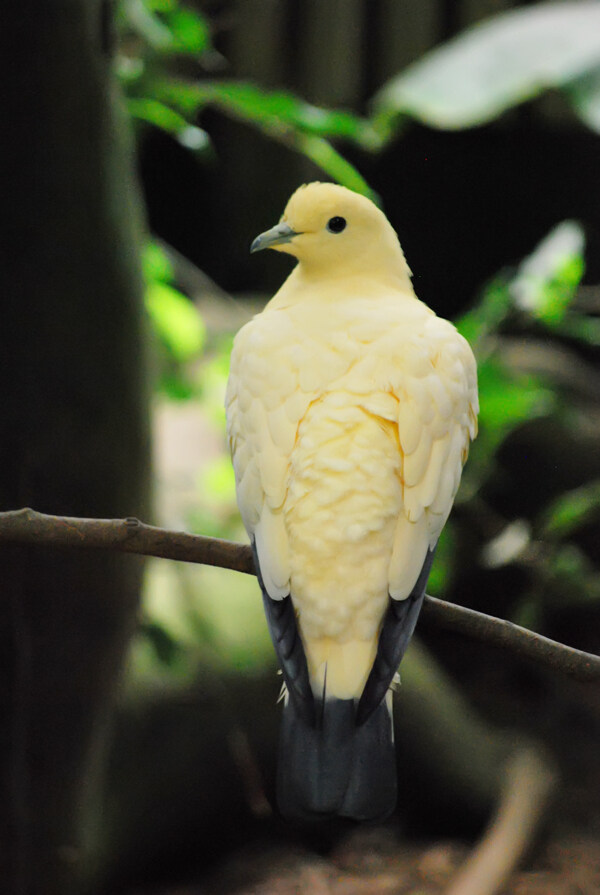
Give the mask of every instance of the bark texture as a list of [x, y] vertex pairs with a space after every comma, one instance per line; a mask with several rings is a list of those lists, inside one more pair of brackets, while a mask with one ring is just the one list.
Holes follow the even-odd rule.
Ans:
[[[1, 221], [0, 226], [0, 508], [5, 510], [30, 503], [48, 510], [90, 515], [137, 514], [147, 511], [148, 433], [142, 344], [141, 285], [138, 257], [139, 216], [129, 149], [111, 73], [111, 8], [101, 0], [23, 0], [4, 5], [0, 35], [0, 101], [5, 149], [0, 174]], [[84, 551], [77, 553], [10, 545], [0, 550], [0, 878], [5, 895], [64, 895], [79, 890], [92, 834], [91, 818], [107, 721], [125, 645], [135, 617], [141, 567], [138, 559]]]

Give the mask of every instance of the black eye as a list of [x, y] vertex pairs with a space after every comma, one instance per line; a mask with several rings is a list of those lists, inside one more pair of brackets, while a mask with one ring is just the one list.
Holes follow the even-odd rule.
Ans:
[[340, 233], [345, 229], [347, 224], [346, 219], [340, 216], [335, 216], [330, 219], [327, 224], [327, 229], [331, 232], [336, 234]]

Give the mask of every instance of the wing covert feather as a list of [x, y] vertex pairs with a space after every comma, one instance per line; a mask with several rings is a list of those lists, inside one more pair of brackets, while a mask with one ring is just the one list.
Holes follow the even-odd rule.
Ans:
[[289, 548], [282, 510], [288, 485], [290, 456], [293, 450], [299, 424], [313, 399], [319, 378], [318, 365], [311, 356], [311, 345], [299, 340], [286, 314], [262, 313], [239, 331], [234, 341], [226, 400], [229, 443], [235, 472], [238, 503], [244, 524], [251, 539], [255, 541], [266, 591], [272, 599], [281, 599], [289, 593]]
[[[429, 317], [417, 342], [419, 350], [404, 351], [397, 365], [398, 380], [394, 389], [399, 401], [398, 432], [401, 449], [404, 511], [398, 519], [389, 573], [390, 595], [395, 599], [406, 599], [410, 594], [428, 551], [433, 549], [449, 514], [458, 487], [470, 440], [475, 437], [478, 406], [475, 360], [468, 344], [450, 323], [440, 318]], [[427, 364], [422, 360], [425, 348], [427, 352]]]

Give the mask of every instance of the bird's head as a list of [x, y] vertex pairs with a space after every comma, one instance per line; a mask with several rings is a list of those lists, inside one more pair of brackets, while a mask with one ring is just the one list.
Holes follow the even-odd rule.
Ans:
[[255, 238], [251, 246], [251, 253], [269, 248], [290, 254], [297, 258], [303, 268], [321, 274], [346, 272], [353, 274], [375, 270], [381, 273], [388, 272], [407, 279], [410, 275], [396, 234], [381, 210], [367, 198], [339, 185], [315, 182], [302, 186], [292, 195], [278, 224]]

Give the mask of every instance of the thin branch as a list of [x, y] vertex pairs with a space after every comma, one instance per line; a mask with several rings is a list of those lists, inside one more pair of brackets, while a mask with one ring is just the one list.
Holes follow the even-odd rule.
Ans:
[[[255, 574], [250, 546], [217, 539], [167, 530], [145, 524], [135, 518], [111, 520], [51, 516], [26, 508], [0, 513], [0, 543], [42, 544], [66, 548], [99, 548], [221, 567], [248, 574]], [[508, 649], [515, 653], [583, 681], [600, 680], [600, 657], [563, 645], [509, 622], [428, 596], [423, 606], [423, 618], [449, 630]]]
[[600, 656], [572, 648], [508, 621], [487, 615], [483, 613], [429, 596], [427, 595], [423, 610], [424, 616], [445, 629], [461, 633], [473, 638], [505, 648], [520, 656], [531, 659], [546, 667], [560, 671], [582, 681], [600, 680]]
[[249, 574], [255, 574], [254, 566], [250, 547], [223, 540], [168, 530], [148, 525], [133, 517], [117, 520], [62, 517], [40, 513], [29, 508], [0, 513], [0, 541], [28, 544], [43, 544], [57, 547], [74, 548], [99, 548], [221, 567]]

